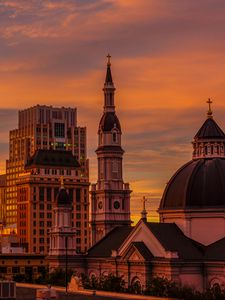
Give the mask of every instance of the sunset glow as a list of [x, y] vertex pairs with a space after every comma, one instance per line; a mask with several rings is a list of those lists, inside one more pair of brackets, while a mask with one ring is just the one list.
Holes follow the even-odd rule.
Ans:
[[206, 118], [208, 96], [213, 99], [213, 115], [224, 130], [225, 100], [225, 42], [224, 38], [225, 26], [225, 2], [221, 0], [182, 1], [178, 0], [167, 1], [149, 0], [58, 0], [54, 1], [46, 0], [6, 0], [0, 2], [0, 96], [1, 138], [0, 149], [1, 173], [5, 172], [5, 161], [8, 156], [8, 132], [17, 126], [17, 110], [37, 104], [78, 107], [78, 124], [87, 127], [91, 182], [96, 182], [97, 164], [95, 150], [97, 146], [97, 131], [103, 104], [103, 87], [106, 65], [106, 56], [108, 52], [112, 55], [112, 72], [116, 90], [116, 109], [121, 122], [123, 133], [123, 147], [126, 152], [124, 158], [124, 179], [129, 182], [134, 193], [132, 207], [134, 219], [138, 219], [141, 208], [140, 198], [144, 195], [150, 196], [150, 207], [155, 209], [167, 182], [178, 167], [191, 159], [192, 149], [191, 140]]

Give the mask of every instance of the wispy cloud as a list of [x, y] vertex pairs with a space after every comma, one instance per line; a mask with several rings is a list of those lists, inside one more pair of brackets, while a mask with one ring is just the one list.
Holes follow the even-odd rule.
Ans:
[[105, 56], [109, 51], [112, 55], [112, 69], [116, 88], [116, 103], [123, 130], [123, 146], [126, 151], [124, 161], [125, 170], [124, 175], [126, 181], [130, 181], [134, 191], [133, 212], [138, 210], [135, 201], [137, 192], [154, 193], [159, 201], [166, 182], [177, 168], [191, 158], [192, 147], [190, 141], [204, 120], [207, 108], [205, 102], [210, 95], [215, 101], [214, 110], [221, 127], [225, 127], [224, 119], [225, 109], [225, 79], [224, 75], [225, 61], [224, 55], [225, 49], [224, 33], [225, 29], [225, 2], [221, 0], [180, 1], [180, 0], [163, 1], [151, 0], [130, 1], [116, 0], [0, 0], [0, 113], [1, 121], [0, 135], [2, 143], [0, 147], [0, 156], [2, 168], [8, 151], [8, 130], [16, 126], [17, 116], [16, 110], [39, 103], [44, 104], [78, 106], [79, 124], [88, 126], [88, 142], [91, 167], [91, 181], [96, 181], [96, 157], [94, 151], [97, 145], [97, 129], [102, 110], [103, 95], [102, 88], [105, 72]]

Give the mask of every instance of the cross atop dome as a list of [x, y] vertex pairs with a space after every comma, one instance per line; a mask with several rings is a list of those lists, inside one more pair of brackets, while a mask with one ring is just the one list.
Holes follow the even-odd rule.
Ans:
[[208, 118], [212, 118], [213, 117], [212, 108], [211, 110], [211, 105], [213, 102], [210, 98], [205, 102], [208, 104], [209, 108], [208, 109], [207, 116]]

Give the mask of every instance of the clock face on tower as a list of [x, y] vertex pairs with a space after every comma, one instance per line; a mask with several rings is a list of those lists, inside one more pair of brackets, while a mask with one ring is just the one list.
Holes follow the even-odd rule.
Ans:
[[119, 201], [115, 201], [114, 203], [114, 207], [115, 209], [119, 209], [120, 207], [120, 202]]
[[101, 209], [103, 208], [103, 204], [102, 201], [99, 201], [98, 204], [98, 208]]

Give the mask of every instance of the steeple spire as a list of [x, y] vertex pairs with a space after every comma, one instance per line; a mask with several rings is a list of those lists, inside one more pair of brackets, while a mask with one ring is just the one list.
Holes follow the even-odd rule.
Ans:
[[213, 103], [211, 99], [209, 98], [207, 102], [205, 103], [208, 103], [209, 107], [208, 109], [207, 116], [209, 118], [213, 118], [213, 113], [211, 109], [211, 104]]
[[111, 58], [111, 56], [109, 53], [107, 56], [108, 61], [107, 62], [107, 69], [105, 81], [105, 85], [112, 84], [113, 86], [113, 83], [111, 71], [111, 60], [110, 62]]
[[105, 99], [104, 102], [104, 111], [107, 112], [114, 112], [115, 110], [114, 100], [114, 96], [115, 88], [113, 82], [111, 70], [111, 56], [109, 53], [107, 56], [107, 68], [105, 81], [103, 90], [104, 92]]

